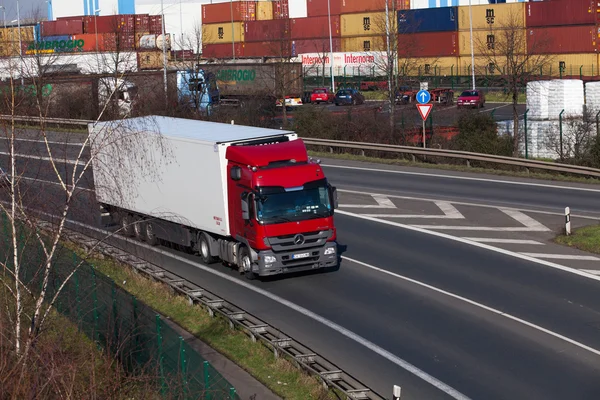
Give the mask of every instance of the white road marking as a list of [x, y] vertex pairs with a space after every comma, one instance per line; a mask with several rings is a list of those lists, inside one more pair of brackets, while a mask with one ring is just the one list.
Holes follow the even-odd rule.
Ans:
[[375, 266], [344, 256], [342, 258], [364, 267], [423, 287], [439, 293], [467, 303], [490, 312], [507, 318], [564, 341], [595, 354], [600, 356], [600, 350], [591, 347], [560, 334], [512, 315], [458, 295], [408, 277], [397, 274]]
[[[85, 162], [81, 161], [76, 161], [64, 159], [47, 157], [29, 155], [21, 154], [15, 154], [16, 159], [17, 158], [25, 158], [38, 160], [43, 161], [53, 161], [57, 163], [62, 163], [74, 165], [85, 165]], [[10, 156], [10, 153], [2, 152], [0, 152], [0, 155], [3, 155]]]
[[582, 271], [584, 271], [590, 274], [596, 275], [600, 275], [600, 270], [596, 270], [582, 269]]
[[[475, 203], [456, 201], [452, 201], [452, 204], [457, 205], [471, 206], [475, 207], [499, 209], [500, 208], [508, 210], [514, 210], [524, 212], [535, 213], [549, 215], [555, 215], [564, 217], [564, 211], [560, 212], [543, 211], [539, 210], [525, 209], [510, 207], [498, 206]], [[403, 199], [410, 200], [425, 201], [432, 202], [438, 199], [413, 197], [407, 196], [391, 195], [387, 194], [386, 196], [389, 198]], [[366, 192], [343, 189], [338, 188], [337, 191], [355, 194], [359, 194], [372, 196], [374, 194]], [[582, 215], [578, 215], [573, 213], [572, 212], [571, 217], [573, 217], [598, 220], [600, 217], [595, 217]]]
[[[55, 185], [61, 187], [63, 186], [60, 183], [56, 182], [41, 180], [22, 176], [18, 178], [21, 179], [39, 183]], [[78, 190], [85, 191], [93, 192], [95, 190], [87, 188], [83, 188], [78, 186], [76, 189]], [[69, 183], [68, 187], [73, 187]]]
[[514, 244], [521, 244], [542, 245], [546, 244], [533, 240], [526, 240], [512, 239], [490, 238], [465, 237], [462, 238], [465, 239], [476, 242], [485, 243], [491, 243]]
[[345, 169], [369, 171], [374, 172], [380, 172], [396, 174], [442, 178], [448, 179], [465, 180], [498, 183], [525, 186], [544, 187], [556, 189], [574, 190], [600, 193], [600, 189], [564, 186], [558, 186], [547, 184], [525, 182], [513, 181], [499, 180], [487, 178], [482, 178], [470, 177], [451, 175], [433, 174], [414, 172], [394, 170], [381, 169], [361, 167], [347, 166], [324, 164], [320, 164], [324, 167]]
[[567, 255], [563, 254], [538, 253], [532, 253], [523, 252], [519, 253], [530, 257], [550, 259], [576, 260], [587, 261], [600, 261], [600, 258], [592, 256]]
[[519, 227], [490, 227], [468, 226], [461, 226], [439, 225], [410, 225], [410, 226], [421, 229], [442, 230], [470, 231], [490, 231], [513, 232], [535, 232], [548, 231], [548, 228], [543, 229], [539, 228]]
[[46, 143], [53, 145], [62, 145], [77, 146], [81, 147], [84, 143], [70, 142], [59, 142], [39, 140], [22, 138], [14, 138], [18, 141], [30, 142], [39, 143], [45, 144]]
[[552, 231], [545, 226], [534, 219], [524, 214], [520, 211], [509, 209], [500, 208], [500, 212], [501, 211], [517, 221], [527, 227], [535, 231]]
[[363, 215], [337, 209], [336, 213], [370, 221], [396, 227], [421, 233], [446, 239], [473, 246], [492, 251], [511, 257], [517, 258], [563, 271], [598, 281], [600, 282], [600, 276], [596, 276], [577, 269], [551, 262], [535, 258], [515, 252], [481, 243], [470, 241], [464, 238], [425, 229], [420, 227], [403, 224], [397, 222], [369, 217]]
[[341, 204], [337, 207], [360, 208], [376, 208], [395, 209], [396, 207], [394, 204], [387, 196], [378, 194], [374, 194], [370, 196], [377, 202], [377, 205], [359, 205]]
[[[465, 400], [471, 400], [467, 396], [423, 371], [406, 361], [362, 337], [351, 331], [309, 310], [290, 301], [264, 290], [254, 286], [247, 282], [233, 277], [204, 265], [174, 254], [125, 237], [117, 237], [120, 239], [145, 248], [148, 250], [165, 255], [214, 275], [252, 291], [318, 322], [363, 346], [393, 363], [399, 367], [404, 369], [430, 384], [441, 391], [456, 399]], [[106, 234], [107, 232], [92, 226], [75, 221], [69, 220], [70, 223], [101, 233]]]
[[465, 218], [451, 203], [443, 201], [433, 201], [440, 209], [445, 215], [432, 215], [410, 214], [408, 215], [404, 214], [362, 214], [368, 216], [384, 218], [394, 218], [417, 219], [463, 219]]

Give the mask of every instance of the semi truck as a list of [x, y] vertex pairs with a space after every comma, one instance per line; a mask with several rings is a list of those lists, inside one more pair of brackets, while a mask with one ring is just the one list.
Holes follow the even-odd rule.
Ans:
[[[335, 269], [339, 264], [334, 212], [337, 207], [337, 190], [327, 179], [319, 161], [309, 157], [304, 143], [295, 132], [160, 116], [129, 118], [126, 125], [121, 121], [106, 121], [89, 124], [93, 174], [97, 201], [121, 234], [155, 245], [161, 240], [179, 245], [196, 254], [207, 264], [220, 261], [244, 274], [247, 279], [319, 269]], [[161, 167], [145, 164], [142, 160], [154, 160]]]
[[[186, 96], [197, 99], [203, 99], [202, 106], [209, 104], [213, 106], [218, 104], [222, 105], [239, 106], [245, 102], [250, 101], [265, 100], [276, 106], [282, 106], [282, 97], [285, 96], [285, 104], [289, 107], [294, 107], [302, 105], [303, 89], [302, 63], [296, 62], [283, 63], [279, 62], [242, 62], [220, 63], [205, 63], [197, 64], [194, 69], [178, 70], [178, 81], [183, 83], [177, 87], [184, 89], [179, 91], [181, 102], [182, 96]], [[185, 82], [197, 82], [199, 78], [200, 85], [186, 87]], [[213, 95], [218, 90], [218, 96]]]

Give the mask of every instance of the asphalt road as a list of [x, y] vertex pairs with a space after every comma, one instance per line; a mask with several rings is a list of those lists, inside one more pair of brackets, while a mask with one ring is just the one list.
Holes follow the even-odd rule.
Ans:
[[[343, 259], [341, 270], [263, 281], [247, 281], [220, 265], [202, 266], [195, 257], [164, 248], [150, 249], [143, 245], [118, 244], [212, 291], [263, 319], [327, 357], [383, 395], [389, 396], [393, 383], [403, 386], [402, 399], [460, 398], [460, 394], [476, 399], [596, 399], [600, 394], [600, 282], [517, 258], [428, 234], [340, 214], [335, 217]], [[379, 166], [360, 165], [409, 173], [393, 173], [360, 169], [333, 168], [333, 164], [353, 165], [326, 159], [323, 166], [331, 182], [340, 188], [478, 202], [485, 204], [517, 205], [548, 210], [562, 209], [565, 202], [578, 211], [600, 215], [597, 192], [491, 181], [486, 176], [476, 176], [481, 180], [463, 179], [474, 175]], [[84, 190], [76, 204], [73, 219], [90, 222], [97, 214], [92, 191]], [[58, 185], [45, 185], [44, 194], [36, 204], [60, 204], [61, 194]], [[28, 159], [34, 167], [31, 177], [36, 178], [47, 168]], [[436, 387], [423, 379], [436, 378], [454, 391], [440, 384]], [[30, 182], [32, 194], [42, 189], [39, 183]], [[529, 183], [535, 182], [504, 177], [500, 179]], [[326, 319], [317, 322], [307, 311]], [[407, 371], [409, 364], [419, 369], [416, 373]]]

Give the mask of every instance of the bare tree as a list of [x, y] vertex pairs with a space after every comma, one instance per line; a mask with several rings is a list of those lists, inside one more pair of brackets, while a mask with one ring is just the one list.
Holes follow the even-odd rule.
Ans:
[[[44, 105], [37, 103], [40, 124], [37, 130], [21, 131], [18, 127], [15, 113], [17, 109], [19, 77], [13, 74], [9, 79], [10, 92], [8, 98], [12, 117], [2, 124], [3, 137], [0, 144], [8, 156], [2, 159], [2, 168], [7, 174], [2, 176], [4, 185], [0, 190], [0, 215], [7, 220], [10, 255], [0, 260], [0, 283], [11, 296], [7, 311], [12, 319], [12, 334], [9, 338], [21, 372], [21, 380], [25, 376], [24, 372], [31, 368], [32, 352], [44, 331], [48, 318], [64, 288], [82, 263], [74, 264], [66, 273], [56, 274], [60, 246], [64, 238], [66, 226], [74, 218], [89, 218], [91, 223], [98, 211], [90, 186], [91, 167], [94, 162], [94, 174], [109, 176], [115, 165], [136, 163], [143, 166], [147, 177], [131, 176], [126, 185], [114, 188], [125, 203], [133, 194], [133, 185], [136, 179], [156, 176], [162, 162], [169, 158], [169, 152], [150, 120], [145, 126], [131, 124], [126, 120], [116, 120], [99, 134], [93, 137], [78, 133], [74, 139], [65, 133], [63, 139], [64, 145], [58, 144], [56, 134], [48, 131]], [[111, 160], [111, 164], [102, 164], [102, 151], [109, 146], [119, 146], [118, 159]], [[38, 256], [32, 257], [32, 246]], [[96, 246], [92, 246], [90, 251], [94, 251]]]
[[489, 30], [475, 35], [473, 45], [483, 61], [483, 65], [477, 65], [477, 74], [486, 75], [491, 79], [492, 83], [497, 83], [503, 86], [511, 100], [513, 115], [513, 155], [518, 156], [520, 143], [522, 139], [519, 130], [518, 96], [526, 88], [527, 82], [552, 63], [553, 57], [550, 53], [552, 43], [547, 37], [540, 37], [529, 41], [522, 20], [523, 16], [518, 13], [510, 13], [500, 25], [490, 24]]
[[[555, 122], [551, 128], [547, 130], [547, 134], [544, 141], [545, 146], [562, 161], [569, 160], [573, 163], [579, 165], [584, 165], [593, 164], [595, 156], [593, 150], [596, 140], [596, 124], [595, 115], [587, 109], [581, 117], [569, 117], [564, 120], [562, 130]], [[541, 125], [545, 123], [549, 124], [551, 122], [541, 122]]]

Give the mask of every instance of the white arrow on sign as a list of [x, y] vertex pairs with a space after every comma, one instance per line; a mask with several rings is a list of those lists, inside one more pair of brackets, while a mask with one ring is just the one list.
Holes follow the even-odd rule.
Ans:
[[421, 101], [424, 102], [426, 101], [427, 95], [426, 93], [422, 92], [421, 95]]

